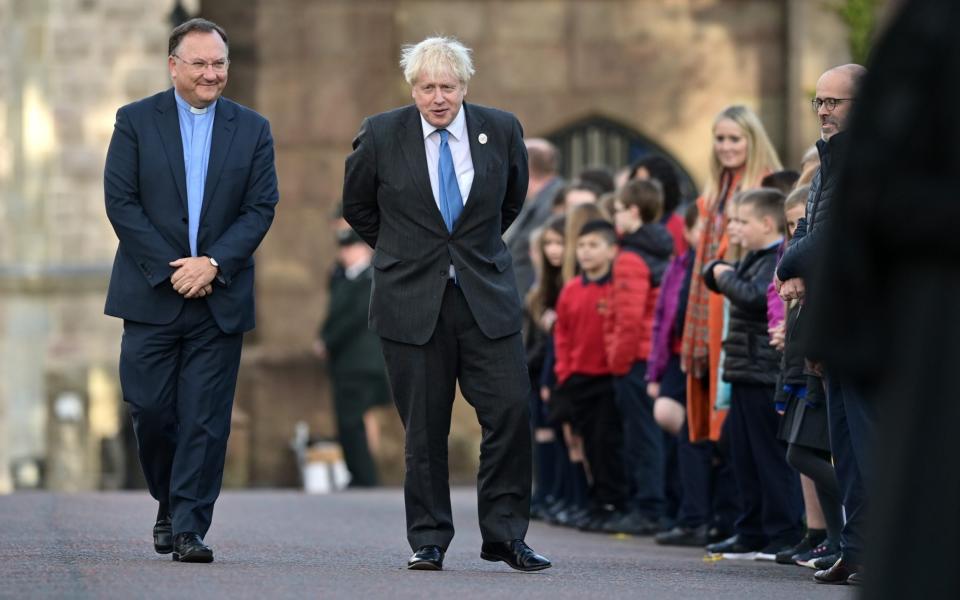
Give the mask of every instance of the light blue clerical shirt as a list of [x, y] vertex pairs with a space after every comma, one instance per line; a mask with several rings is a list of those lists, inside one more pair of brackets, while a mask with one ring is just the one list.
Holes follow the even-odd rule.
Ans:
[[200, 109], [191, 106], [175, 92], [183, 148], [186, 179], [188, 214], [188, 234], [191, 256], [197, 256], [197, 241], [204, 190], [211, 149], [213, 126], [216, 108], [216, 101], [207, 107]]

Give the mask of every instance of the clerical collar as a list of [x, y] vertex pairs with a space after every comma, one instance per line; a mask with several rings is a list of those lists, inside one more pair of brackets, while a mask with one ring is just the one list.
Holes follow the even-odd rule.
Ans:
[[175, 99], [179, 107], [187, 110], [194, 115], [206, 115], [211, 109], [215, 108], [217, 101], [215, 101], [208, 106], [203, 108], [197, 108], [191, 105], [185, 100], [174, 90]]

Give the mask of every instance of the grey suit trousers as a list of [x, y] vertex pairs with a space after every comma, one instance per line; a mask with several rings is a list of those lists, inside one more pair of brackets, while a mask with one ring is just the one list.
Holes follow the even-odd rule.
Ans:
[[532, 461], [528, 402], [529, 382], [520, 332], [492, 341], [481, 332], [460, 289], [450, 283], [445, 291], [436, 329], [428, 342], [419, 346], [381, 339], [394, 399], [406, 432], [405, 452], [406, 472], [404, 484], [408, 541], [413, 550], [425, 545], [438, 545], [446, 550], [454, 534], [449, 491], [448, 462], [448, 438], [457, 381], [465, 398], [475, 409], [482, 428], [480, 464], [478, 476], [478, 502], [479, 522], [483, 540], [493, 542], [524, 538], [529, 524]]

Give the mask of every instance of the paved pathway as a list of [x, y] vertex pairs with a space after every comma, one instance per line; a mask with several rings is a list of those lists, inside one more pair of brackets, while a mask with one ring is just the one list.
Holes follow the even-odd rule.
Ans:
[[617, 598], [788, 599], [853, 598], [850, 588], [815, 585], [810, 569], [765, 563], [722, 561], [708, 564], [699, 549], [661, 548], [648, 539], [586, 534], [534, 523], [527, 541], [554, 561], [554, 568], [533, 575], [514, 572], [502, 564], [479, 560], [480, 535], [476, 522], [476, 504], [473, 489], [461, 489], [454, 492], [454, 517], [459, 531], [449, 550], [443, 572], [411, 572], [403, 568], [410, 553], [404, 538], [402, 494], [397, 488], [321, 496], [308, 496], [292, 491], [247, 491], [222, 494], [207, 541], [215, 548], [216, 562], [210, 565], [183, 565], [153, 553], [150, 533], [156, 506], [145, 492], [77, 494], [23, 493], [0, 497], [0, 598], [391, 598], [508, 598]]

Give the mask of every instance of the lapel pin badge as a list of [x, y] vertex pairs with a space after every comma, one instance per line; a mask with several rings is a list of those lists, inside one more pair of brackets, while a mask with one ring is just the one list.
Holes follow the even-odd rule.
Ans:
[[480, 144], [486, 144], [488, 140], [488, 136], [484, 133], [480, 133], [478, 137], [478, 140]]

